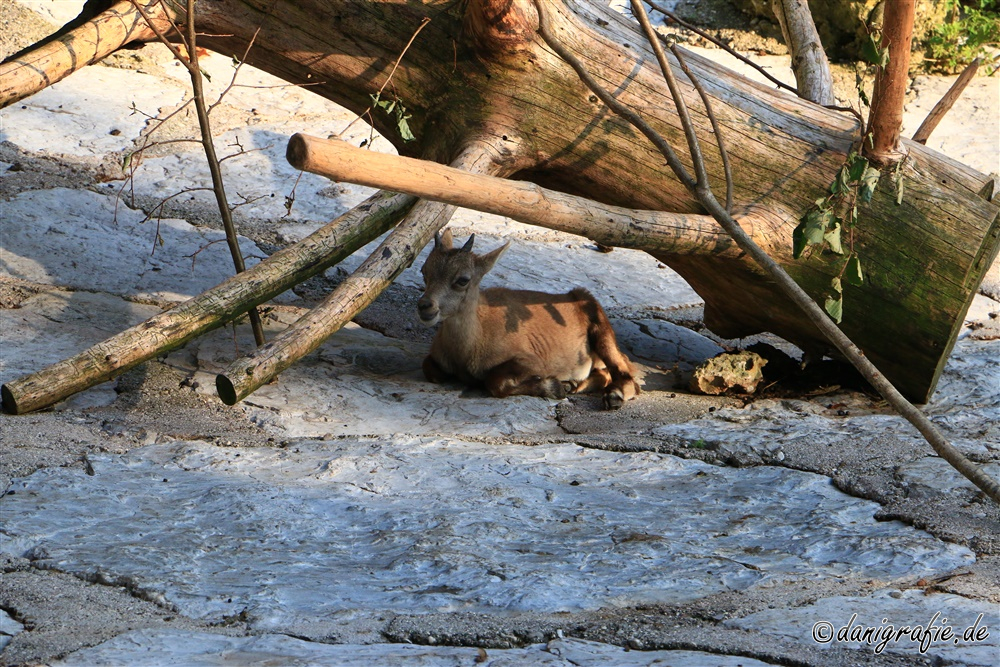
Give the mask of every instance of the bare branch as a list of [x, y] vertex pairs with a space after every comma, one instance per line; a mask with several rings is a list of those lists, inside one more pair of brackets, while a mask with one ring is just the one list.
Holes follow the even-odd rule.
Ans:
[[[205, 153], [212, 179], [213, 187], [231, 255], [237, 273], [245, 271], [245, 264], [239, 244], [231, 210], [226, 196], [220, 163], [216, 154], [207, 107], [205, 102], [202, 78], [197, 51], [194, 12], [194, 0], [187, 0], [187, 10], [186, 23], [187, 29], [188, 69], [192, 83], [192, 89]], [[256, 309], [252, 308], [248, 313], [256, 344], [263, 345], [265, 341], [262, 323]]]
[[981, 62], [981, 58], [977, 58], [969, 64], [943, 97], [939, 100], [914, 134], [912, 140], [918, 143], [925, 144], [933, 131], [948, 112], [974, 77]]
[[699, 80], [693, 74], [687, 66], [678, 48], [671, 43], [671, 50], [681, 68], [701, 97], [706, 113], [712, 126], [723, 165], [726, 188], [726, 211], [732, 214], [733, 204], [733, 182], [731, 165], [719, 124], [715, 115], [709, 98]]

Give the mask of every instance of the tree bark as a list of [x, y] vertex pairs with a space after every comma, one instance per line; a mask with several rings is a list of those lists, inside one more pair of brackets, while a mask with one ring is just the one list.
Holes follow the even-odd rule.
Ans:
[[245, 314], [247, 310], [271, 299], [298, 283], [322, 272], [383, 233], [394, 224], [413, 206], [415, 199], [411, 196], [388, 193], [379, 193], [294, 245], [277, 252], [267, 259], [202, 294], [120, 333], [74, 356], [29, 375], [2, 385], [2, 408], [10, 414], [22, 414], [49, 406], [77, 392], [105, 381], [141, 363], [180, 346], [195, 337], [219, 327]]
[[872, 140], [864, 142], [864, 155], [879, 165], [894, 165], [905, 157], [908, 152], [901, 142], [902, 115], [909, 79], [908, 75], [915, 10], [915, 0], [886, 0], [882, 31], [882, 48], [888, 48], [889, 62], [876, 73], [867, 130]]
[[[493, 173], [620, 207], [703, 215], [701, 204], [665, 166], [661, 154], [582, 85], [576, 73], [539, 39], [533, 3], [522, 0], [415, 0], [411, 2], [324, 0], [220, 0], [198, 4], [199, 43], [227, 55], [242, 55], [260, 27], [246, 61], [359, 112], [366, 109], [423, 19], [431, 19], [412, 43], [386, 90], [404, 105], [415, 140], [405, 141], [394, 118], [376, 108], [372, 122], [402, 153], [448, 164], [470, 134], [485, 136], [498, 167]], [[1000, 243], [1000, 208], [979, 196], [988, 178], [919, 145], [905, 142], [911, 156], [905, 165], [906, 195], [899, 206], [890, 186], [883, 185], [862, 212], [854, 243], [867, 270], [865, 289], [845, 288], [844, 330], [908, 397], [924, 402], [933, 390], [974, 293]], [[684, 58], [709, 95], [726, 139], [732, 165], [735, 207], [768, 209], [782, 221], [771, 246], [791, 248], [790, 231], [831, 184], [851, 148], [861, 141], [861, 129], [855, 119], [744, 80], [691, 53]], [[687, 145], [658, 67], [637, 27], [607, 8], [582, 0], [543, 0], [555, 34], [621, 102], [637, 110], [674, 148]], [[705, 324], [726, 338], [771, 331], [811, 350], [826, 351], [829, 346], [760, 271], [725, 253], [692, 254], [652, 250], [653, 255], [679, 272], [706, 301]], [[840, 258], [817, 253], [786, 267], [814, 298], [822, 300]], [[702, 145], [712, 145], [711, 126], [695, 88], [682, 79], [679, 85]], [[714, 150], [705, 154], [708, 179], [723, 183], [723, 164]], [[690, 156], [678, 149], [679, 160], [690, 170]]]
[[810, 101], [823, 105], [834, 105], [836, 101], [833, 92], [833, 82], [828, 60], [814, 23], [807, 0], [772, 0], [772, 9], [779, 22], [785, 42], [792, 57], [792, 64], [799, 96]]

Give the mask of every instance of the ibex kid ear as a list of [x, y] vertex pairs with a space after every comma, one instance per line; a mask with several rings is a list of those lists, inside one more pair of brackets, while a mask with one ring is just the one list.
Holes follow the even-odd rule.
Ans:
[[462, 248], [462, 252], [471, 252], [474, 243], [475, 235], [474, 232], [468, 239]]
[[444, 232], [439, 232], [435, 233], [435, 249], [439, 249], [447, 251], [451, 249], [453, 245], [452, 233], [450, 229], [445, 229]]
[[491, 270], [501, 255], [506, 251], [510, 244], [510, 240], [507, 243], [483, 255], [475, 257], [475, 263], [477, 272], [481, 278]]

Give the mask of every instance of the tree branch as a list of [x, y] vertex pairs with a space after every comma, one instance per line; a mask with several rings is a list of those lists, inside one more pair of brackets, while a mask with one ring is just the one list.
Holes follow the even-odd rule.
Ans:
[[[80, 69], [103, 59], [131, 41], [148, 41], [155, 38], [154, 30], [168, 26], [172, 17], [166, 10], [155, 10], [145, 21], [137, 8], [139, 0], [125, 0], [55, 40], [46, 42], [39, 46], [23, 51], [0, 64], [0, 109], [44, 89]], [[143, 4], [150, 7], [158, 4], [159, 0], [146, 0]]]
[[105, 381], [139, 364], [180, 346], [189, 340], [238, 318], [250, 308], [265, 302], [301, 282], [322, 272], [388, 230], [414, 205], [415, 197], [380, 192], [294, 245], [279, 251], [246, 271], [195, 297], [122, 332], [70, 358], [3, 385], [1, 391], [3, 409], [12, 414], [22, 414], [49, 406], [73, 394]]
[[863, 155], [880, 166], [896, 164], [905, 157], [906, 152], [900, 141], [903, 110], [909, 78], [908, 74], [915, 10], [915, 0], [891, 0], [886, 2], [882, 30], [882, 47], [888, 49], [889, 61], [876, 74], [866, 135], [871, 134], [871, 142], [864, 141]]
[[[366, 150], [338, 140], [328, 140], [296, 133], [288, 142], [287, 159], [293, 167], [335, 180], [413, 194], [422, 198], [512, 218], [520, 222], [580, 235], [602, 244], [677, 255], [704, 254], [735, 257], [741, 253], [711, 216], [623, 208], [544, 188], [526, 181], [516, 181], [468, 172], [432, 162]], [[773, 233], [785, 222], [781, 217], [758, 206], [740, 216], [741, 224], [754, 231], [757, 241], [773, 249], [775, 240], [787, 246], [791, 238]]]
[[772, 0], [772, 9], [778, 19], [784, 38], [792, 59], [792, 66], [796, 79], [798, 96], [823, 105], [833, 105], [836, 101], [833, 92], [833, 83], [831, 70], [808, 5], [808, 0]]
[[981, 58], [977, 58], [969, 64], [952, 85], [947, 92], [937, 103], [913, 135], [912, 140], [921, 144], [925, 144], [933, 131], [959, 98], [964, 90], [973, 79], [981, 62]]

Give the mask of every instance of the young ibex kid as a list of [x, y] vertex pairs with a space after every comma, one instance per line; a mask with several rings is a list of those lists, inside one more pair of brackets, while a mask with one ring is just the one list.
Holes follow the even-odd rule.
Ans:
[[602, 308], [590, 293], [580, 287], [562, 295], [502, 288], [479, 289], [480, 280], [490, 271], [509, 243], [483, 255], [473, 254], [473, 234], [462, 248], [453, 248], [451, 230], [435, 236], [435, 244], [422, 269], [426, 289], [417, 306], [421, 322], [429, 327], [442, 322], [422, 369], [431, 383], [456, 378], [468, 384], [483, 385], [494, 396], [528, 395], [560, 399], [568, 394], [604, 389], [604, 407], [615, 410], [639, 393], [631, 362], [617, 347], [615, 334]]

